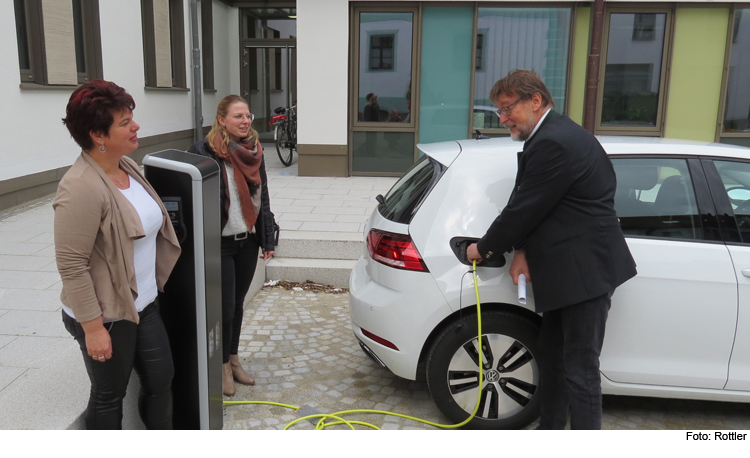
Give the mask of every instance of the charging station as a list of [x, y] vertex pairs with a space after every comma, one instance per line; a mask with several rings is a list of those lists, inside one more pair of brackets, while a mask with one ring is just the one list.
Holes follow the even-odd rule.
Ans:
[[223, 424], [221, 368], [222, 364], [221, 327], [221, 224], [219, 202], [219, 166], [213, 159], [177, 150], [166, 150], [146, 155], [142, 161], [146, 177], [165, 205], [182, 248], [182, 253], [159, 299], [160, 311], [169, 337], [175, 369], [172, 387], [174, 400], [173, 425], [175, 429], [222, 429]]

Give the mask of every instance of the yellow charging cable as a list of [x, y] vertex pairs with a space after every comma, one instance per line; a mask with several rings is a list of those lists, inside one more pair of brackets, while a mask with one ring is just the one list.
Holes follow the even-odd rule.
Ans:
[[[284, 431], [300, 421], [320, 418], [314, 430], [322, 430], [329, 427], [343, 424], [354, 430], [354, 424], [378, 430], [377, 426], [369, 423], [358, 421], [347, 421], [341, 416], [355, 413], [378, 414], [403, 418], [444, 429], [454, 429], [462, 427], [471, 421], [476, 415], [479, 409], [481, 398], [483, 381], [483, 362], [481, 309], [476, 270], [476, 261], [473, 261], [472, 268], [477, 309], [478, 339], [478, 363], [479, 381], [476, 405], [471, 415], [463, 421], [457, 424], [447, 425], [433, 422], [415, 417], [393, 412], [369, 409], [361, 409], [340, 411], [329, 414], [318, 414], [301, 417], [287, 424]], [[265, 401], [224, 401], [224, 405], [241, 405], [256, 404], [278, 406], [300, 411], [300, 407], [280, 403]], [[336, 421], [325, 423], [328, 418]]]

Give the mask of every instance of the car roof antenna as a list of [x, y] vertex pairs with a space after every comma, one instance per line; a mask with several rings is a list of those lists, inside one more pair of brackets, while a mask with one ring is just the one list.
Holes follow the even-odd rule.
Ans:
[[479, 129], [476, 129], [475, 132], [475, 138], [476, 140], [480, 140], [489, 139], [490, 137], [481, 133]]

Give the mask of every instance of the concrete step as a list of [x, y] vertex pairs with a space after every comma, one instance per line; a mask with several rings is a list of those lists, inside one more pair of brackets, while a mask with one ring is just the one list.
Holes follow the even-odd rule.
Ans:
[[350, 274], [357, 260], [324, 259], [279, 258], [275, 257], [270, 260], [266, 266], [266, 279], [271, 280], [283, 280], [303, 283], [309, 280], [315, 283], [329, 285], [336, 287], [344, 288], [348, 287]]
[[363, 253], [365, 246], [362, 234], [358, 233], [332, 232], [304, 232], [292, 231], [286, 232], [282, 231], [275, 253], [276, 258], [357, 260]]

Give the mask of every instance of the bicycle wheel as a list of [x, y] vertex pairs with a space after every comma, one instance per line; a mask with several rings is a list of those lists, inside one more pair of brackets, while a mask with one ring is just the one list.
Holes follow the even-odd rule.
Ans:
[[290, 144], [286, 127], [286, 123], [282, 124], [278, 124], [276, 127], [276, 147], [278, 155], [283, 165], [289, 167], [292, 163], [292, 149], [290, 148]]

